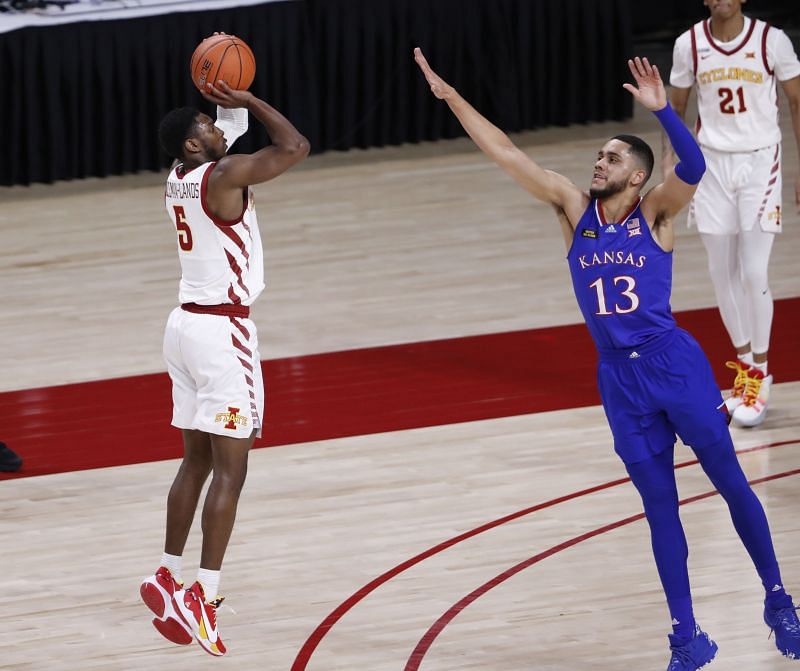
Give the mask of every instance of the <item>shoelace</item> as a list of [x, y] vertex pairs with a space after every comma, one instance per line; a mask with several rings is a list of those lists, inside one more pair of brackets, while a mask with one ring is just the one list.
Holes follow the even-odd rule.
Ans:
[[794, 636], [800, 636], [800, 621], [797, 616], [796, 611], [800, 610], [800, 606], [792, 606], [776, 610], [779, 623], [783, 623], [784, 625], [783, 629]]
[[732, 397], [737, 398], [742, 397], [748, 378], [746, 369], [741, 366], [739, 362], [729, 361], [725, 363], [726, 367], [737, 370], [732, 392]]
[[680, 647], [671, 647], [672, 657], [668, 671], [672, 671], [674, 667], [676, 671], [680, 668], [674, 666], [676, 662], [680, 662], [683, 664], [687, 664], [694, 665], [695, 663], [687, 649], [688, 646], [682, 646]]
[[218, 597], [208, 602], [206, 602], [208, 606], [212, 606], [211, 607], [208, 612], [209, 614], [209, 619], [213, 628], [216, 629], [216, 614], [217, 608], [221, 605], [224, 600], [224, 597], [218, 596]]
[[747, 379], [743, 396], [743, 405], [748, 406], [754, 405], [759, 395], [763, 380], [764, 378], [747, 375], [745, 374]]

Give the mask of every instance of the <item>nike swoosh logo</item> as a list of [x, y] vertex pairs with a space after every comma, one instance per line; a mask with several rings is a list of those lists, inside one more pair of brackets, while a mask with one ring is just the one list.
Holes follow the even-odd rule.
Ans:
[[212, 627], [206, 613], [205, 607], [201, 603], [201, 614], [200, 631], [201, 637], [213, 644], [216, 643], [218, 636], [216, 631]]
[[704, 60], [710, 57], [711, 55], [712, 54], [709, 54], [701, 56], [701, 60]]

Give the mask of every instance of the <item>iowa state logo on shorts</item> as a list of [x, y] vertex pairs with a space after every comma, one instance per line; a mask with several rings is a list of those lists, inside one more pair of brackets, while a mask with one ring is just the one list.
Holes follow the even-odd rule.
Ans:
[[229, 406], [227, 412], [217, 413], [215, 417], [215, 423], [224, 422], [224, 429], [237, 430], [238, 426], [246, 427], [248, 423], [248, 418], [239, 414], [240, 408]]

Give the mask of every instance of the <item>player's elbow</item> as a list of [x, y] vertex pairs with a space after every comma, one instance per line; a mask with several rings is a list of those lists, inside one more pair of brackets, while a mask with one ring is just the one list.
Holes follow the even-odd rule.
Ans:
[[800, 91], [796, 94], [788, 97], [788, 102], [791, 115], [793, 119], [796, 119], [800, 113]]
[[310, 143], [306, 137], [299, 135], [298, 137], [287, 142], [281, 144], [280, 151], [287, 156], [297, 161], [304, 159], [310, 153]]
[[699, 183], [703, 176], [706, 170], [706, 163], [702, 151], [699, 150], [687, 160], [683, 160], [675, 166], [675, 174], [684, 182], [691, 185], [695, 185]]

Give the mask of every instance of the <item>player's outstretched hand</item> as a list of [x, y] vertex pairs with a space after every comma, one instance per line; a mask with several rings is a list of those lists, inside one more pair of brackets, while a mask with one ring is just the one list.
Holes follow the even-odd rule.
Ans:
[[416, 62], [422, 71], [434, 95], [440, 99], [446, 99], [452, 96], [456, 91], [438, 75], [430, 67], [420, 48], [418, 47], [414, 49], [414, 57]]
[[651, 111], [656, 111], [665, 107], [667, 103], [666, 91], [660, 76], [657, 66], [650, 64], [647, 58], [641, 59], [637, 57], [632, 60], [628, 60], [628, 64], [637, 86], [627, 83], [623, 84], [624, 88], [630, 92], [638, 102]]
[[206, 90], [201, 93], [206, 100], [227, 109], [246, 108], [249, 101], [254, 95], [248, 91], [243, 91], [232, 89], [222, 80], [218, 80], [216, 87], [209, 82], [206, 86]]

